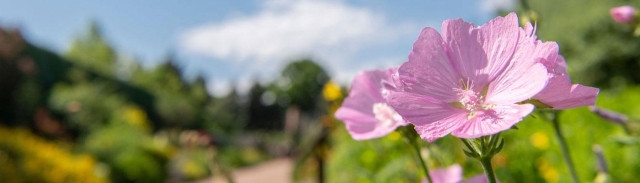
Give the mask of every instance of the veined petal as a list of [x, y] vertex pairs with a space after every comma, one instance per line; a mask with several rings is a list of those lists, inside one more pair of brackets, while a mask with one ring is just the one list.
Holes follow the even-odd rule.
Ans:
[[376, 121], [373, 121], [365, 123], [360, 123], [346, 122], [346, 127], [349, 133], [353, 139], [358, 140], [365, 140], [377, 138], [382, 137], [390, 133], [395, 130], [398, 126], [402, 126], [406, 124], [397, 123], [397, 122], [389, 126], [384, 126], [386, 124], [378, 123], [376, 119], [372, 119]]
[[446, 54], [442, 38], [437, 31], [431, 28], [424, 28], [418, 39], [414, 44], [413, 50], [409, 55], [409, 61], [405, 62], [398, 70], [403, 86], [404, 91], [420, 94], [437, 98], [448, 102], [456, 100], [456, 95], [452, 90], [456, 87], [458, 75], [453, 68]]
[[534, 106], [530, 104], [524, 104], [520, 105], [514, 104], [509, 104], [505, 105], [497, 105], [486, 111], [481, 111], [465, 124], [451, 133], [453, 135], [460, 138], [477, 138], [483, 136], [495, 134], [508, 129], [522, 120], [522, 119], [533, 111]]
[[346, 123], [377, 123], [377, 121], [372, 111], [373, 105], [372, 103], [370, 107], [369, 105], [369, 110], [366, 110], [366, 106], [364, 107], [350, 107], [342, 106], [336, 111], [335, 116], [338, 119], [345, 122]]
[[400, 115], [409, 122], [415, 125], [422, 125], [432, 123], [458, 113], [468, 113], [467, 110], [456, 108], [445, 102], [435, 98], [418, 94], [406, 92], [394, 92], [389, 95], [388, 104]]
[[382, 98], [386, 100], [387, 96], [390, 92], [401, 90], [403, 89], [403, 83], [399, 81], [398, 68], [399, 67], [396, 67], [385, 70], [385, 74], [384, 78], [381, 82], [380, 85], [382, 86], [381, 91]]
[[427, 96], [403, 92], [395, 92], [390, 95], [388, 103], [407, 121], [415, 125], [415, 129], [421, 137], [423, 139], [431, 142], [441, 137], [445, 136], [465, 123], [469, 114], [466, 110], [455, 108], [448, 104], [440, 100]]
[[486, 54], [488, 63], [485, 68], [480, 68], [480, 74], [484, 75], [488, 75], [488, 81], [491, 81], [499, 75], [503, 73], [506, 68], [511, 64], [514, 53], [519, 42], [525, 42], [525, 40], [521, 41], [519, 39], [523, 38], [527, 35], [520, 35], [522, 29], [518, 27], [518, 18], [515, 13], [511, 13], [504, 17], [497, 17], [486, 24], [478, 28], [479, 34], [479, 39]]
[[594, 106], [600, 89], [576, 84], [571, 84], [570, 80], [562, 76], [553, 76], [549, 81], [546, 87], [539, 93], [535, 96], [533, 98], [538, 100], [543, 103], [548, 105], [557, 110], [585, 106]]
[[[348, 96], [336, 113], [336, 118], [342, 120], [351, 119], [355, 121], [365, 115], [374, 116], [372, 109], [373, 103], [384, 103], [385, 101], [382, 96], [381, 90], [383, 90], [382, 81], [389, 79], [386, 75], [385, 71], [376, 70], [372, 71], [361, 72], [355, 76]], [[355, 115], [355, 119], [348, 116]]]
[[445, 40], [450, 48], [449, 55], [452, 61], [452, 65], [460, 74], [461, 79], [473, 81], [474, 91], [480, 91], [491, 81], [502, 73], [508, 67], [510, 63], [519, 40], [521, 30], [518, 26], [517, 16], [513, 13], [505, 17], [499, 17], [478, 28], [473, 28], [473, 25], [465, 22], [460, 19], [452, 20], [448, 20], [443, 23], [443, 31], [445, 36]]
[[548, 58], [553, 53], [554, 49], [557, 56], [557, 43], [548, 44], [534, 41], [526, 38], [525, 30], [519, 29], [521, 33], [519, 41], [515, 52], [507, 69], [491, 82], [487, 89], [486, 103], [493, 104], [504, 104], [509, 103], [511, 104], [523, 101], [532, 97], [544, 88], [548, 79], [547, 74], [547, 69], [542, 62], [537, 62], [536, 59], [541, 57]]
[[501, 75], [489, 85], [486, 98], [485, 103], [490, 104], [511, 104], [523, 101], [532, 97], [538, 93], [544, 88], [548, 81], [547, 70], [541, 63], [535, 63], [528, 67], [514, 65], [506, 72]]
[[535, 47], [533, 51], [529, 57], [533, 57], [536, 61], [541, 63], [551, 70], [555, 67], [559, 49], [557, 43], [553, 42], [546, 42], [536, 41], [535, 43]]
[[467, 80], [473, 80], [475, 85], [475, 86], [484, 85], [488, 82], [488, 78], [486, 75], [480, 76], [479, 68], [480, 69], [487, 67], [488, 63], [487, 56], [482, 47], [482, 45], [478, 40], [479, 36], [478, 31], [474, 31], [474, 25], [461, 19], [456, 19], [452, 20], [445, 20], [442, 25], [443, 38], [448, 47], [447, 54], [450, 59], [451, 64], [455, 70], [459, 74], [458, 78]]
[[453, 113], [449, 116], [431, 123], [426, 124], [422, 125], [415, 125], [415, 131], [420, 135], [421, 139], [425, 140], [429, 142], [433, 142], [439, 138], [443, 137], [464, 125], [467, 120], [469, 113], [467, 112], [460, 112], [458, 113]]
[[394, 83], [391, 83], [391, 74], [397, 71], [395, 67], [384, 71], [379, 70], [362, 72], [355, 77], [349, 95], [345, 100], [340, 108], [335, 112], [335, 117], [345, 123], [349, 132], [355, 140], [362, 140], [380, 137], [385, 135], [394, 130], [399, 126], [408, 124], [388, 105], [383, 97], [383, 93], [388, 93], [396, 90]]

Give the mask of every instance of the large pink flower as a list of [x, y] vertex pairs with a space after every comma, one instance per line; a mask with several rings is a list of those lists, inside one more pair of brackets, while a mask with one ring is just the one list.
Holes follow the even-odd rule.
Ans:
[[363, 140], [381, 137], [393, 131], [399, 126], [403, 126], [409, 124], [387, 104], [385, 98], [390, 91], [396, 90], [396, 82], [393, 77], [397, 72], [397, 68], [392, 68], [384, 71], [377, 70], [361, 72], [355, 77], [351, 87], [349, 95], [345, 100], [340, 108], [336, 112], [335, 117], [345, 122], [348, 131], [353, 138], [357, 140]]
[[424, 28], [409, 55], [409, 60], [399, 68], [399, 78], [403, 85], [403, 91], [391, 92], [388, 98], [388, 103], [406, 120], [415, 125], [416, 130], [426, 141], [433, 141], [450, 133], [461, 138], [475, 138], [496, 133], [510, 128], [532, 112], [534, 106], [530, 104], [517, 104], [538, 94], [547, 84], [547, 68], [532, 57], [535, 48], [534, 39], [518, 25], [518, 19], [516, 13], [511, 13], [505, 17], [499, 17], [482, 26], [476, 27], [460, 19], [445, 21], [442, 26], [442, 36], [432, 28]]
[[[487, 180], [485, 174], [477, 175], [464, 181], [462, 180], [463, 178], [463, 171], [461, 166], [457, 164], [453, 165], [445, 168], [433, 170], [429, 172], [429, 176], [430, 175], [432, 179], [432, 183], [487, 183]], [[426, 179], [421, 182], [426, 183], [428, 183]]]
[[[532, 98], [535, 99], [547, 105], [553, 109], [557, 110], [585, 106], [590, 106], [595, 105], [595, 102], [600, 89], [571, 83], [571, 80], [566, 70], [567, 65], [564, 58], [558, 54], [559, 46], [554, 42], [547, 42], [535, 41], [535, 50], [532, 56], [538, 62], [543, 64], [547, 69], [549, 81], [546, 87], [539, 93]], [[526, 29], [528, 34], [535, 40], [535, 36], [533, 36], [534, 30], [532, 29], [530, 24], [528, 24]]]

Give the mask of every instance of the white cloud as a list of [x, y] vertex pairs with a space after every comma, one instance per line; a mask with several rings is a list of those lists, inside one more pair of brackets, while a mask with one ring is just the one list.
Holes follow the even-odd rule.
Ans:
[[206, 25], [192, 29], [183, 34], [181, 42], [184, 49], [188, 52], [206, 55], [216, 58], [245, 62], [250, 61], [257, 61], [262, 62], [280, 59], [301, 54], [309, 54], [320, 50], [333, 48], [337, 46], [349, 49], [354, 49], [354, 44], [373, 39], [375, 34], [384, 29], [382, 22], [383, 18], [375, 15], [368, 10], [347, 6], [338, 2], [326, 1], [294, 1], [286, 3], [279, 1], [270, 1], [263, 6], [263, 10], [256, 15], [236, 18], [217, 24]]
[[482, 3], [481, 7], [483, 11], [488, 12], [495, 12], [498, 10], [510, 10], [514, 8], [516, 4], [515, 0], [483, 0]]
[[228, 19], [222, 22], [199, 26], [185, 32], [180, 37], [181, 50], [188, 54], [202, 55], [236, 64], [245, 69], [242, 76], [235, 76], [241, 78], [248, 78], [258, 76], [275, 76], [275, 72], [283, 66], [286, 61], [301, 57], [309, 57], [316, 58], [333, 73], [338, 73], [341, 78], [350, 77], [342, 74], [347, 69], [354, 70], [354, 68], [347, 68], [348, 62], [353, 62], [353, 58], [358, 52], [368, 47], [377, 46], [393, 41], [408, 30], [420, 30], [408, 24], [391, 25], [386, 21], [384, 16], [367, 9], [348, 5], [341, 1], [290, 0], [271, 0], [264, 3], [259, 11], [255, 14]]
[[213, 96], [218, 97], [223, 97], [230, 93], [232, 90], [234, 86], [238, 93], [243, 95], [247, 93], [251, 88], [253, 86], [254, 82], [251, 78], [247, 77], [242, 77], [237, 80], [229, 81], [231, 80], [219, 79], [214, 79], [207, 83], [207, 89], [209, 93], [213, 94]]
[[211, 81], [207, 83], [207, 88], [208, 92], [212, 94], [216, 97], [222, 97], [228, 94], [231, 90], [232, 89], [228, 80], [214, 79], [216, 80]]

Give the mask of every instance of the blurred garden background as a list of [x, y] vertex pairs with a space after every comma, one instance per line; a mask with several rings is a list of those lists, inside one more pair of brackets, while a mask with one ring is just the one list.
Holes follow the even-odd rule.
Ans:
[[[523, 22], [536, 22], [538, 39], [558, 42], [574, 83], [601, 88], [596, 106], [628, 115], [628, 120], [616, 123], [603, 119], [586, 107], [562, 111], [558, 116], [582, 182], [638, 182], [640, 168], [640, 37], [634, 35], [635, 25], [615, 23], [608, 12], [611, 8], [624, 5], [640, 8], [640, 1], [626, 0], [540, 0], [428, 1], [419, 3], [352, 0], [348, 1], [249, 1], [245, 3], [209, 2], [121, 2], [99, 3], [63, 1], [2, 1], [6, 10], [0, 11], [0, 182], [240, 182], [248, 177], [262, 175], [258, 182], [420, 182], [422, 176], [411, 150], [397, 131], [376, 140], [354, 141], [341, 123], [332, 116], [346, 95], [353, 75], [363, 69], [382, 69], [403, 63], [421, 29], [427, 26], [438, 28], [444, 19], [462, 18], [480, 25], [493, 18], [515, 10]], [[504, 132], [505, 148], [492, 160], [500, 182], [569, 182], [570, 178], [551, 124], [535, 113], [517, 125], [518, 129]], [[423, 142], [423, 153], [431, 169], [461, 164], [466, 178], [483, 172], [480, 165], [463, 154], [461, 141], [448, 137], [430, 144]]]

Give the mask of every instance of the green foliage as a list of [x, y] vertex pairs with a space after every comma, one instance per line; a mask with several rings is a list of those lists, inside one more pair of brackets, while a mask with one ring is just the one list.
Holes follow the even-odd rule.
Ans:
[[57, 84], [53, 89], [51, 95], [54, 97], [51, 97], [49, 102], [52, 109], [66, 114], [68, 125], [71, 128], [79, 131], [80, 133], [85, 134], [100, 127], [108, 122], [111, 116], [117, 115], [118, 109], [126, 104], [126, 99], [117, 93], [113, 85], [97, 82], [93, 83], [81, 83], [73, 85], [62, 83]]
[[328, 82], [329, 78], [327, 74], [321, 66], [311, 60], [301, 60], [292, 62], [284, 68], [279, 79], [276, 81], [279, 85], [280, 97], [284, 97], [289, 99], [291, 104], [299, 106], [302, 111], [311, 111], [317, 108], [317, 101], [321, 101], [321, 95], [322, 89], [326, 82]]
[[173, 165], [177, 170], [182, 177], [182, 180], [192, 181], [206, 178], [210, 176], [211, 171], [209, 165], [213, 161], [209, 158], [211, 153], [205, 149], [201, 148], [189, 148], [178, 152], [178, 153], [172, 162]]
[[169, 149], [153, 142], [153, 136], [147, 132], [128, 124], [120, 123], [112, 123], [90, 134], [84, 141], [82, 146], [84, 150], [92, 154], [102, 161], [110, 165], [111, 171], [111, 180], [118, 182], [161, 182], [167, 175], [165, 164], [168, 160], [166, 153]]
[[[640, 84], [640, 76], [636, 73], [640, 68], [639, 62], [640, 58], [640, 38], [633, 36], [633, 27], [614, 22], [609, 13], [609, 9], [617, 6], [630, 5], [640, 9], [640, 1], [624, 1], [620, 0], [614, 1], [586, 0], [564, 0], [562, 1], [527, 1], [531, 9], [539, 15], [537, 32], [538, 37], [545, 41], [556, 41], [560, 46], [560, 52], [567, 60], [572, 78], [579, 83], [607, 88], [614, 87], [620, 87], [631, 84]], [[524, 12], [519, 14], [524, 17]]]
[[418, 182], [420, 173], [419, 165], [410, 146], [403, 141], [400, 133], [394, 132], [387, 136], [382, 138], [364, 141], [356, 141], [351, 138], [343, 125], [339, 125], [331, 136], [333, 144], [332, 151], [327, 164], [327, 182]]
[[131, 82], [149, 91], [155, 96], [156, 100], [154, 105], [154, 109], [159, 115], [164, 125], [172, 127], [185, 127], [194, 126], [197, 119], [198, 115], [203, 108], [204, 103], [210, 98], [204, 87], [204, 81], [201, 79], [188, 86], [181, 76], [178, 68], [174, 61], [170, 58], [164, 63], [148, 71], [144, 71], [136, 72], [132, 75]]
[[246, 124], [248, 119], [246, 110], [240, 105], [239, 96], [234, 89], [231, 93], [224, 97], [209, 101], [205, 104], [201, 117], [203, 121], [204, 128], [208, 130], [219, 138], [230, 137], [239, 133], [243, 130]]
[[114, 50], [104, 38], [98, 25], [95, 21], [89, 24], [89, 29], [87, 33], [76, 38], [71, 45], [71, 47], [66, 54], [66, 57], [81, 65], [92, 69], [103, 74], [110, 75], [114, 73], [117, 56]]

